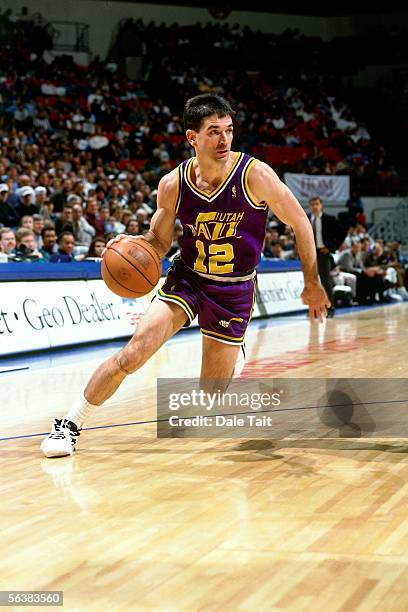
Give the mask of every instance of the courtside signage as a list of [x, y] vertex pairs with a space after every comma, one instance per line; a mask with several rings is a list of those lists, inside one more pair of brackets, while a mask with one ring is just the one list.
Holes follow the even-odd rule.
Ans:
[[21, 352], [114, 338], [132, 334], [135, 319], [147, 309], [148, 301], [144, 298], [131, 301], [132, 320], [127, 314], [130, 308], [125, 305], [123, 299], [111, 293], [101, 280], [80, 281], [64, 281], [1, 283], [0, 312], [0, 355], [8, 355]]
[[300, 270], [290, 272], [258, 274], [257, 290], [256, 293], [257, 298], [253, 316], [254, 318], [292, 312], [298, 311], [306, 308], [301, 301], [300, 296], [304, 286], [303, 274]]
[[[154, 294], [153, 292], [142, 298], [133, 299], [121, 298], [113, 294], [101, 280], [72, 280], [74, 281], [20, 282], [0, 283], [0, 356], [11, 355], [24, 352], [130, 336], [133, 332], [147, 309]], [[258, 274], [257, 303], [254, 310], [254, 318], [299, 310], [304, 308], [299, 297], [303, 287], [303, 276], [301, 272], [290, 272]], [[197, 326], [197, 319], [191, 326]]]

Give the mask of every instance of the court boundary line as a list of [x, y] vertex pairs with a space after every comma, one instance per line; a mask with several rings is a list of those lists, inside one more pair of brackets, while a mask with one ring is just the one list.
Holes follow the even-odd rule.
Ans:
[[[217, 416], [255, 415], [269, 413], [273, 413], [273, 414], [285, 412], [315, 410], [322, 408], [336, 408], [352, 406], [362, 406], [380, 404], [392, 404], [408, 402], [408, 399], [402, 399], [400, 400], [379, 400], [371, 402], [364, 402], [329, 405], [310, 406], [291, 408], [271, 410], [235, 412], [231, 413], [224, 413], [220, 415], [207, 415], [213, 418]], [[80, 431], [88, 431], [113, 428], [118, 427], [125, 427], [137, 425], [150, 424], [164, 422], [168, 421], [167, 417], [162, 419], [155, 419], [151, 420], [107, 425], [90, 427], [81, 429]], [[0, 438], [0, 442], [5, 441], [19, 439], [25, 439], [42, 436], [46, 436], [50, 432], [39, 432], [41, 433], [29, 434]]]

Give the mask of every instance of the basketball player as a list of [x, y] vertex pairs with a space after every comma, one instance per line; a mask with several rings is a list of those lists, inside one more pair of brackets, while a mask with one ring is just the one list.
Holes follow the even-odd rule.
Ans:
[[322, 321], [330, 304], [318, 279], [313, 231], [307, 217], [297, 200], [269, 166], [247, 155], [231, 150], [233, 134], [233, 112], [228, 102], [218, 95], [202, 94], [187, 101], [184, 111], [186, 138], [197, 154], [161, 179], [158, 189], [157, 210], [152, 218], [150, 230], [140, 239], [149, 241], [162, 258], [171, 246], [176, 217], [180, 218], [183, 228], [180, 256], [175, 259], [162, 287], [138, 326], [133, 337], [125, 347], [98, 367], [87, 384], [84, 394], [62, 419], [55, 419], [51, 433], [42, 443], [42, 451], [48, 457], [70, 455], [74, 452], [76, 440], [87, 418], [114, 393], [125, 378], [137, 370], [170, 338], [197, 315], [203, 338], [201, 376], [202, 385], [208, 389], [212, 381], [231, 378], [252, 312], [255, 298], [255, 268], [260, 259], [269, 207], [285, 223], [293, 227], [303, 267], [304, 279], [303, 302], [309, 306], [310, 318]]

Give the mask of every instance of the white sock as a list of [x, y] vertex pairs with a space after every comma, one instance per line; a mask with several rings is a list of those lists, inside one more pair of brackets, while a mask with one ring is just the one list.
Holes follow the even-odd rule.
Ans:
[[90, 403], [83, 397], [77, 401], [65, 416], [64, 418], [74, 422], [79, 429], [83, 426], [84, 422], [93, 412], [98, 406]]

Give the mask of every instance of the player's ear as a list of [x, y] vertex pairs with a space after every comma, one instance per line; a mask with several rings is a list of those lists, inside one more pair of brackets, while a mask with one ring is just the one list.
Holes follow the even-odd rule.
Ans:
[[190, 145], [194, 147], [196, 143], [196, 133], [194, 130], [188, 129], [186, 132], [186, 137]]

